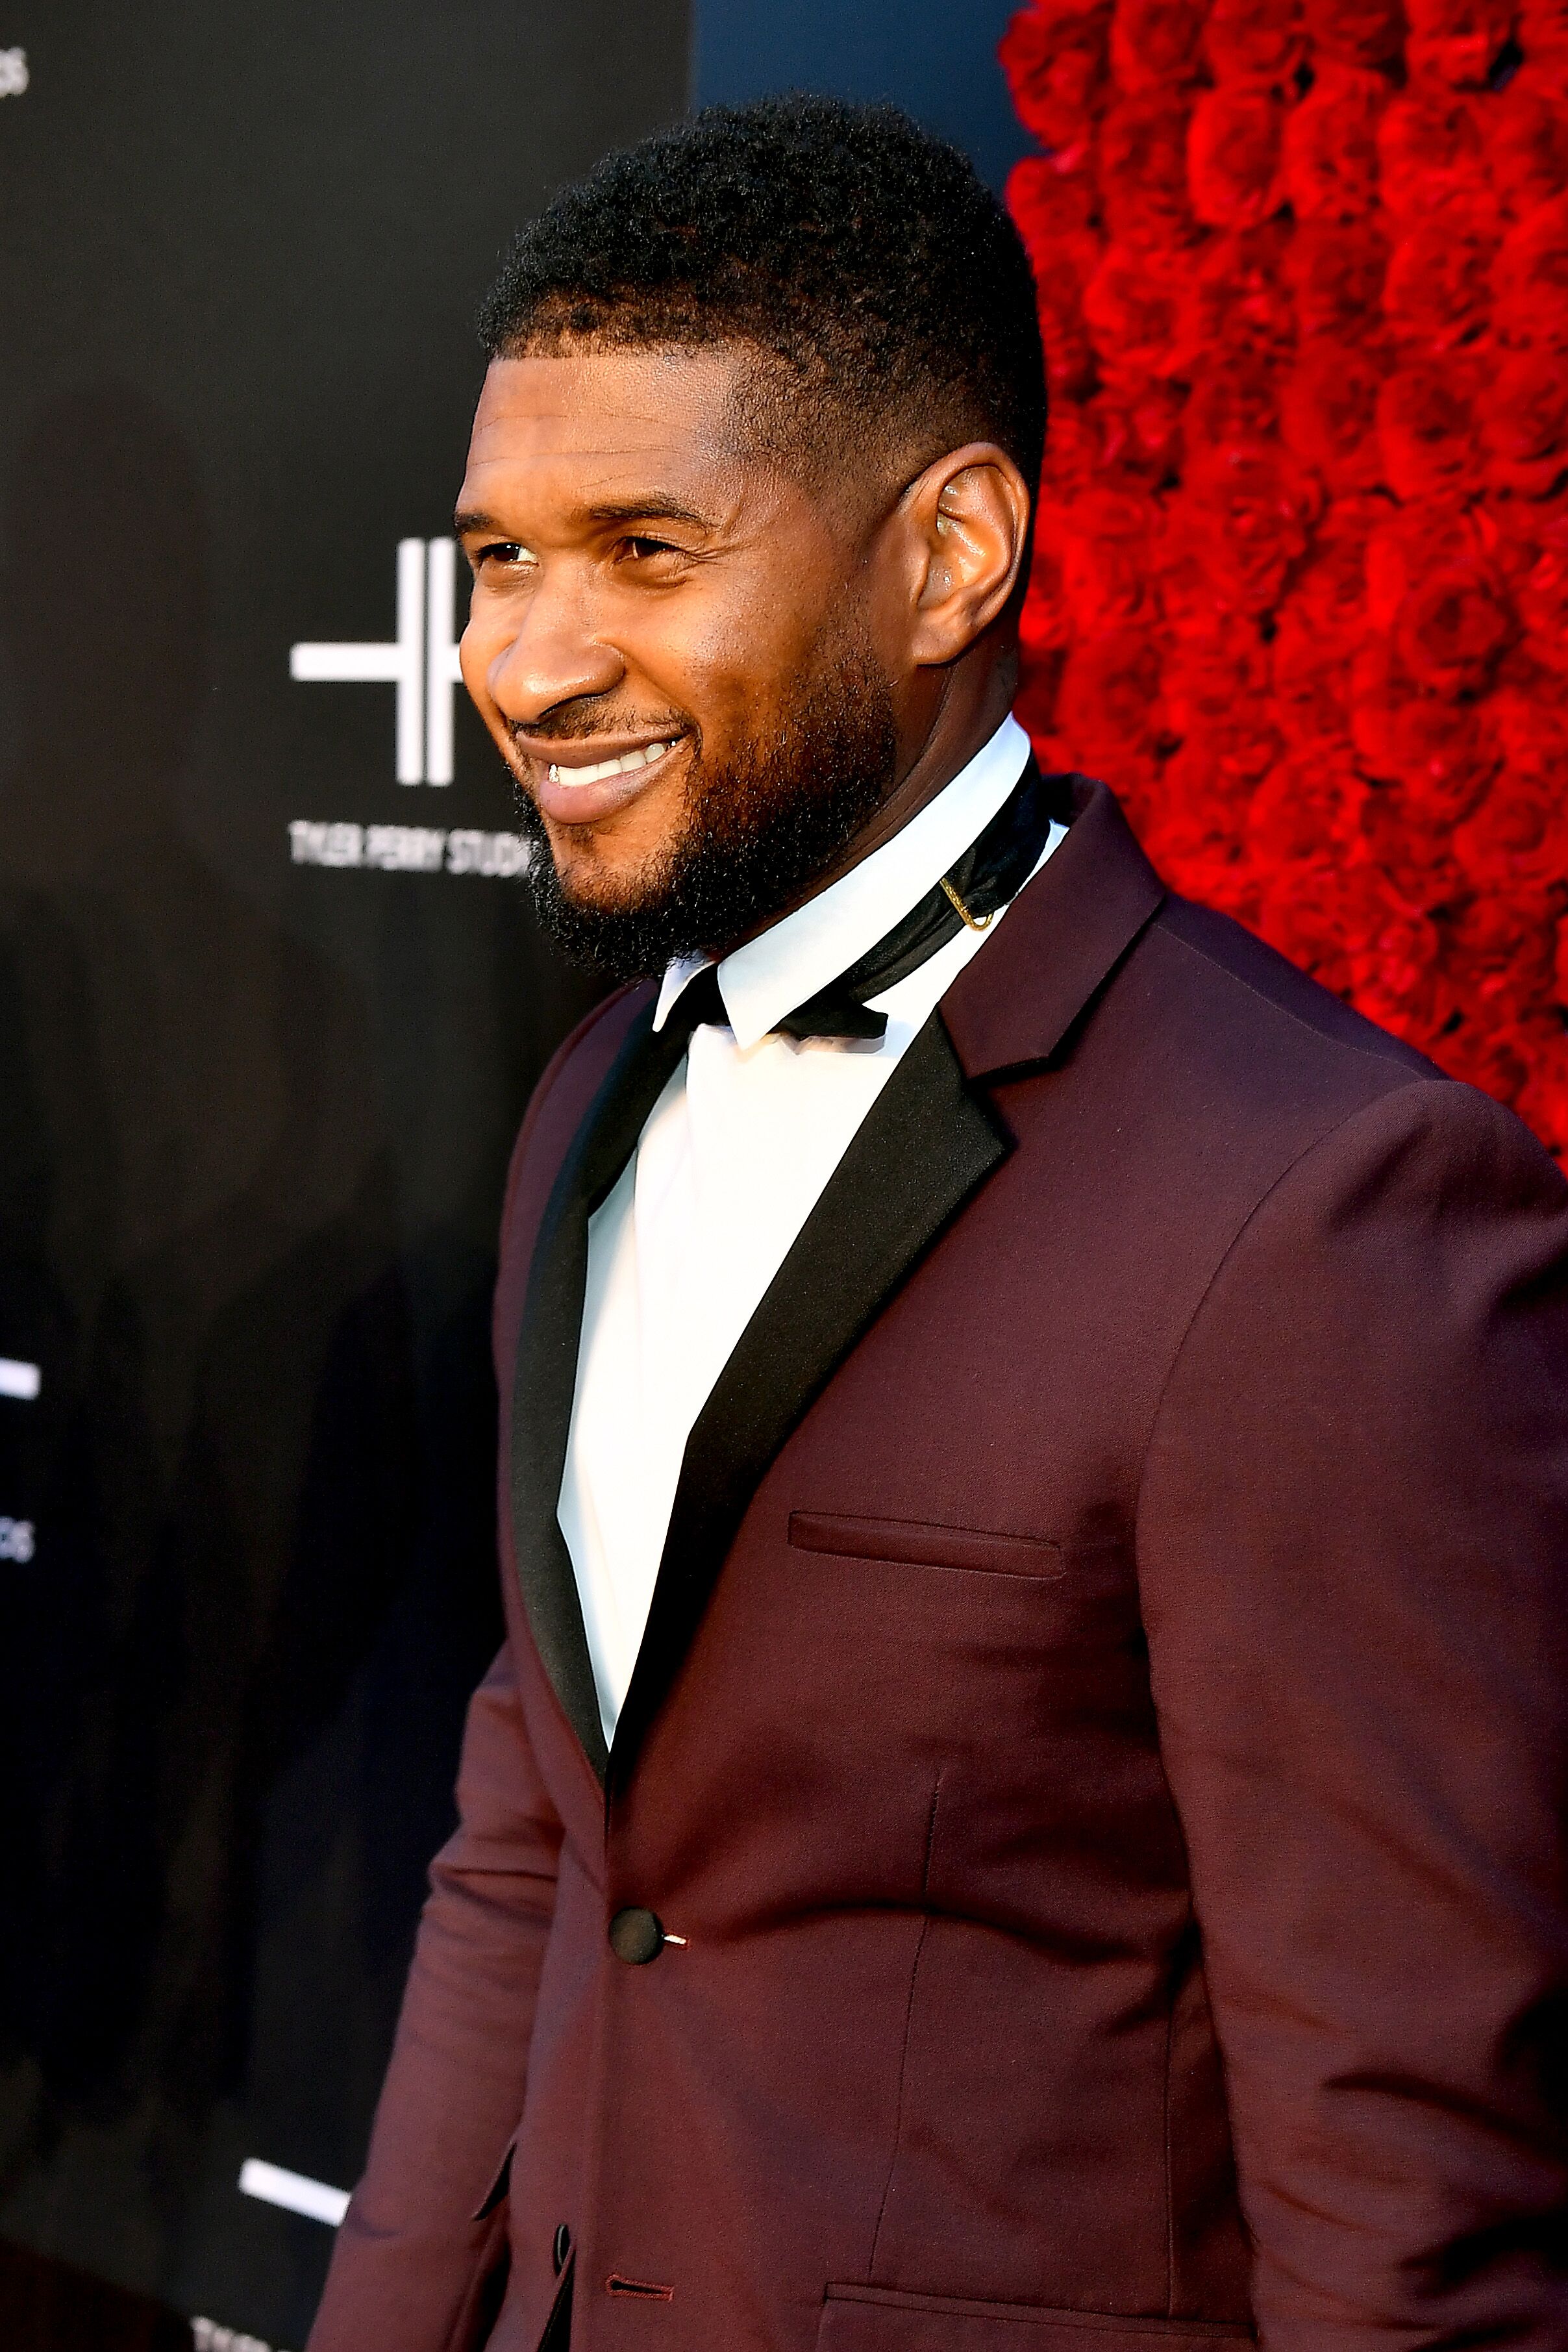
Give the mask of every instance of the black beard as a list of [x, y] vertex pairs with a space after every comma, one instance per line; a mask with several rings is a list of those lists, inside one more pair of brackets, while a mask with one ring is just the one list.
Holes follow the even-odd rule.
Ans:
[[721, 949], [769, 922], [808, 890], [884, 803], [896, 777], [896, 738], [891, 692], [862, 646], [813, 676], [766, 740], [754, 740], [723, 767], [710, 766], [697, 751], [690, 772], [684, 826], [655, 866], [643, 871], [616, 903], [597, 904], [570, 898], [561, 887], [542, 820], [530, 795], [517, 788], [517, 820], [530, 848], [528, 873], [536, 910], [550, 938], [572, 958], [591, 962], [619, 980], [657, 975], [675, 958]]

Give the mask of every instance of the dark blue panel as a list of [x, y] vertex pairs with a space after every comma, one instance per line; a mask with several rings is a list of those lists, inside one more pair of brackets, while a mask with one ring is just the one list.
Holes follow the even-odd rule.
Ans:
[[737, 102], [772, 91], [801, 87], [858, 99], [889, 99], [964, 148], [998, 192], [1010, 166], [1031, 145], [1013, 113], [995, 49], [1018, 0], [697, 0], [694, 39], [694, 93], [696, 103]]

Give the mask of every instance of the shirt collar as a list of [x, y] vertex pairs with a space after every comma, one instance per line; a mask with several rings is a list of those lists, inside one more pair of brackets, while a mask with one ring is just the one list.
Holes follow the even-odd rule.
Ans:
[[[857, 961], [931, 889], [998, 812], [1019, 780], [1030, 755], [1030, 739], [1010, 714], [958, 775], [893, 836], [843, 877], [717, 963], [718, 986], [738, 1047], [747, 1050], [776, 1026], [777, 1023]], [[684, 988], [712, 960], [699, 955], [677, 960], [666, 969], [653, 1024], [661, 1029]]]

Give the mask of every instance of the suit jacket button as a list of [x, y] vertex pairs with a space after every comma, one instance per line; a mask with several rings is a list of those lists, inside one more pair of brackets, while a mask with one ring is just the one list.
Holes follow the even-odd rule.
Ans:
[[552, 2258], [554, 2272], [559, 2276], [563, 2270], [571, 2250], [571, 2234], [567, 2223], [561, 2222], [555, 2231], [552, 2250]]
[[664, 1934], [661, 1923], [653, 1911], [642, 1906], [630, 1906], [619, 1910], [610, 1924], [609, 1938], [612, 1948], [619, 1958], [627, 1963], [640, 1965], [652, 1961], [663, 1948]]

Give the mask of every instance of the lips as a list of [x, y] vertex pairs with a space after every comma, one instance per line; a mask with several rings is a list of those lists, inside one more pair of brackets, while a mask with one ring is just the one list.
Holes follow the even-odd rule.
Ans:
[[552, 758], [547, 747], [521, 740], [517, 742], [532, 773], [529, 788], [543, 817], [563, 826], [589, 826], [613, 816], [657, 782], [677, 758], [686, 739], [676, 735], [629, 745], [626, 749], [595, 758], [591, 755], [601, 747], [591, 739], [556, 744]]

